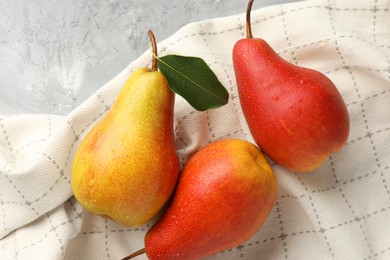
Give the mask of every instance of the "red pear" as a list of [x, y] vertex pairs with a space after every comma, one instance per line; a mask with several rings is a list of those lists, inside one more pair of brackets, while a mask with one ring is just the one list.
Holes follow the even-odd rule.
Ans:
[[277, 183], [275, 175], [266, 158], [256, 146], [246, 141], [237, 139], [227, 139], [213, 142], [193, 155], [184, 167], [178, 185], [171, 202], [165, 214], [147, 233], [145, 237], [145, 248], [125, 258], [130, 259], [145, 252], [149, 260], [196, 260], [242, 244], [254, 235], [261, 227], [271, 211], [277, 199]]
[[279, 56], [264, 39], [253, 38], [250, 23], [250, 14], [253, 0], [249, 0], [247, 11], [247, 37], [238, 41], [233, 48], [233, 63], [241, 106], [251, 133], [255, 141], [262, 151], [278, 164], [293, 171], [306, 172], [318, 168], [330, 155], [343, 147], [347, 140], [349, 133], [349, 117], [347, 109], [342, 97], [338, 90], [331, 80], [323, 74], [315, 70], [294, 65]]

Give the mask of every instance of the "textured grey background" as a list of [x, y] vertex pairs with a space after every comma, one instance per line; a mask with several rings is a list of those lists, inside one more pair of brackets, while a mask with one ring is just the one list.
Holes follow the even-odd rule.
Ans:
[[[90, 0], [72, 1], [36, 0], [0, 0], [0, 114], [46, 113], [64, 115], [70, 112], [99, 88], [121, 71], [148, 48], [147, 30], [152, 28], [159, 42], [170, 36], [187, 23], [213, 18], [244, 13], [247, 5], [247, 0], [178, 0], [162, 1], [112, 0], [106, 1]], [[293, 2], [298, 0], [259, 0], [254, 2], [253, 9], [278, 4]]]

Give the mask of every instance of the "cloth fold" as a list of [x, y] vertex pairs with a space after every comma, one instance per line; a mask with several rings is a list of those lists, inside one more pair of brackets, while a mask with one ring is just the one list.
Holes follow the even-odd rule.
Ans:
[[[252, 29], [254, 36], [263, 38], [284, 58], [295, 64], [319, 70], [332, 79], [346, 102], [351, 121], [351, 131], [346, 147], [334, 154], [317, 170], [306, 174], [291, 172], [273, 163], [279, 184], [279, 197], [273, 211], [260, 231], [243, 245], [207, 258], [215, 259], [390, 259], [390, 5], [390, 1], [372, 0], [310, 0], [282, 5], [277, 5], [252, 11]], [[70, 184], [73, 159], [78, 146], [88, 132], [109, 110], [125, 80], [139, 67], [150, 66], [151, 52], [145, 52], [115, 77], [67, 116], [39, 115], [0, 116], [0, 259], [119, 259], [143, 247], [144, 234], [156, 219], [138, 228], [127, 228], [84, 211], [73, 197]], [[200, 148], [213, 141], [225, 138], [240, 138], [253, 142], [240, 106], [232, 63], [231, 51], [235, 42], [245, 35], [245, 13], [214, 19], [189, 24], [158, 45], [159, 55], [174, 54], [203, 57], [230, 93], [229, 103], [220, 108], [203, 112], [195, 111], [181, 96], [176, 96], [175, 109], [175, 139], [181, 164]], [[144, 254], [137, 259], [147, 259]]]

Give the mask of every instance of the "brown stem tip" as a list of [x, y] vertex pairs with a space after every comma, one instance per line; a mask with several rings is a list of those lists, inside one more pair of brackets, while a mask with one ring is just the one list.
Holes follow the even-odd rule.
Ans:
[[128, 260], [140, 255], [145, 253], [146, 252], [145, 248], [143, 248], [139, 250], [124, 258], [121, 259], [123, 260]]
[[254, 0], [249, 0], [248, 3], [246, 13], [246, 37], [249, 38], [253, 38], [251, 28], [251, 11]]
[[153, 57], [152, 58], [152, 69], [153, 71], [157, 71], [158, 70], [157, 61], [157, 56], [158, 58], [157, 51], [157, 46], [154, 34], [153, 33], [150, 29], [148, 32], [152, 46]]

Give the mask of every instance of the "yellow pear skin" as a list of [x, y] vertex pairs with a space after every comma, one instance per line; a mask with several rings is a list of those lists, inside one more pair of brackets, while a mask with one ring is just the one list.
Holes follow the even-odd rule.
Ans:
[[127, 227], [135, 227], [144, 224], [157, 214], [171, 196], [177, 182], [180, 168], [175, 145], [173, 127], [174, 94], [169, 88], [166, 80], [161, 72], [145, 68], [141, 68], [134, 72], [125, 84], [107, 115], [86, 135], [77, 152], [74, 161], [71, 184], [75, 197], [84, 208], [96, 214], [107, 217]]

